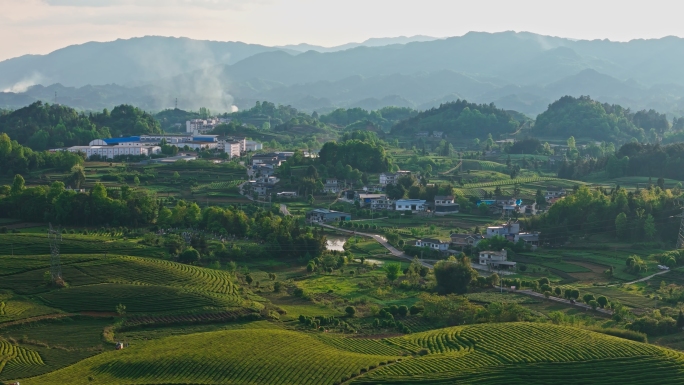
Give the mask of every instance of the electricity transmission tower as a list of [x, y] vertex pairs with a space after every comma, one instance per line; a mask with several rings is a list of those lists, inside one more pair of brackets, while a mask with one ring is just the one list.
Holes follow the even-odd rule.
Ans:
[[683, 212], [679, 217], [681, 217], [680, 227], [678, 236], [677, 245], [677, 249], [681, 249], [684, 248], [684, 209]]
[[48, 238], [49, 238], [51, 253], [51, 265], [50, 270], [52, 281], [56, 283], [62, 281], [62, 276], [60, 260], [59, 247], [62, 237], [59, 227], [54, 230], [50, 222], [49, 227]]

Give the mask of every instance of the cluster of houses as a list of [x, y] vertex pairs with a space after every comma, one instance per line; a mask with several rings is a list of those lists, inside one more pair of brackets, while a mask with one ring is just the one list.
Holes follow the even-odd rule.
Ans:
[[[500, 225], [487, 227], [485, 235], [477, 234], [463, 234], [455, 233], [450, 235], [450, 240], [445, 240], [430, 238], [416, 240], [415, 246], [429, 248], [446, 254], [461, 251], [465, 248], [472, 248], [477, 246], [484, 239], [501, 236], [514, 243], [521, 241], [528, 245], [534, 250], [539, 246], [539, 232], [529, 233], [520, 232], [520, 225], [516, 222], [508, 222]], [[491, 269], [498, 270], [516, 269], [516, 263], [507, 261], [507, 253], [505, 249], [500, 251], [481, 251], [479, 254], [479, 264], [489, 266]]]

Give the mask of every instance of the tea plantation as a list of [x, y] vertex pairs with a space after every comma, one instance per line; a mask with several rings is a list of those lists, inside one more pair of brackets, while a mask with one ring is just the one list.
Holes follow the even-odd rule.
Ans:
[[112, 351], [88, 358], [72, 366], [38, 377], [21, 380], [22, 384], [68, 383], [73, 384], [184, 384], [188, 383], [217, 384], [335, 384], [350, 380], [355, 384], [393, 384], [406, 383], [429, 384], [547, 384], [552, 383], [575, 384], [666, 384], [681, 383], [684, 379], [684, 356], [671, 350], [574, 328], [543, 324], [509, 323], [457, 327], [380, 340], [336, 337], [274, 329], [249, 329], [202, 333], [137, 343], [123, 351]]

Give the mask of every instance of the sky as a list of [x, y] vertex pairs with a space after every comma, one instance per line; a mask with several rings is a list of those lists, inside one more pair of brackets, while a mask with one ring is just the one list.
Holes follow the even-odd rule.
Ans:
[[680, 16], [684, 7], [679, 1], [590, 0], [379, 0], [0, 0], [0, 60], [27, 54], [45, 54], [65, 46], [93, 41], [105, 41], [150, 35], [185, 37], [204, 40], [237, 41], [267, 45], [280, 45], [304, 43], [326, 46], [333, 46], [351, 42], [360, 42], [372, 37], [385, 37], [423, 35], [439, 37], [460, 36], [470, 31], [496, 32], [509, 30], [580, 39], [607, 39], [621, 41], [642, 38], [658, 38], [672, 35], [684, 37], [684, 26]]

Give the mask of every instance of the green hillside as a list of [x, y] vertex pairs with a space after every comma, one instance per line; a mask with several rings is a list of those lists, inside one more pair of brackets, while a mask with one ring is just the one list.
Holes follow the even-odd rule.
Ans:
[[21, 380], [22, 384], [68, 383], [73, 384], [184, 384], [191, 383], [214, 384], [336, 384], [352, 378], [354, 384], [442, 383], [447, 384], [547, 384], [552, 383], [575, 384], [609, 384], [678, 383], [684, 380], [684, 357], [679, 353], [654, 346], [578, 329], [544, 324], [511, 323], [467, 326], [443, 329], [401, 337], [378, 340], [324, 336], [318, 339], [315, 335], [275, 329], [255, 329], [233, 330], [169, 337], [160, 340], [139, 342], [122, 351], [110, 351], [84, 360], [75, 365], [35, 378]]
[[393, 356], [364, 354], [347, 351], [328, 345], [311, 335], [283, 330], [257, 330], [214, 332], [168, 338], [134, 345], [122, 351], [113, 351], [90, 358], [70, 367], [33, 379], [21, 380], [21, 384], [122, 384], [191, 384], [333, 384], [367, 369], [398, 358]]
[[654, 346], [578, 329], [544, 324], [509, 323], [478, 325], [437, 330], [388, 340], [393, 343], [413, 352], [429, 352], [425, 356], [405, 361], [377, 370], [353, 383], [360, 384], [396, 384], [401, 383], [446, 384], [547, 384], [552, 383], [575, 384], [609, 384], [678, 383], [684, 380], [684, 358], [681, 354]]

